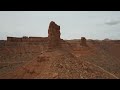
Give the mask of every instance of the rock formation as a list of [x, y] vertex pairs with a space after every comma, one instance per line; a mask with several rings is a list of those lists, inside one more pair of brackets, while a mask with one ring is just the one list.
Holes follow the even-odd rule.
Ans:
[[51, 21], [49, 25], [48, 32], [48, 45], [49, 43], [48, 47], [51, 48], [61, 47], [60, 46], [60, 39], [61, 41], [60, 37], [61, 33], [60, 32], [60, 26], [58, 25], [53, 21]]
[[87, 46], [86, 42], [86, 38], [85, 37], [81, 37], [81, 43], [79, 43], [83, 46]]
[[46, 42], [48, 38], [46, 37], [30, 37], [24, 36], [22, 37], [7, 37], [7, 42]]

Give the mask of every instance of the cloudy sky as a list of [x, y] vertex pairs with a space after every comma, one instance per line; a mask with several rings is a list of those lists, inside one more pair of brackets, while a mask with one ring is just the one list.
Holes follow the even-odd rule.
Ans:
[[0, 11], [0, 39], [6, 39], [7, 36], [13, 36], [18, 37], [27, 36], [46, 37], [47, 37], [48, 31], [49, 22], [51, 21], [55, 21], [61, 28], [61, 38], [66, 39], [79, 39], [84, 36], [85, 37], [88, 39], [103, 39], [107, 38], [114, 39], [120, 39], [120, 11]]

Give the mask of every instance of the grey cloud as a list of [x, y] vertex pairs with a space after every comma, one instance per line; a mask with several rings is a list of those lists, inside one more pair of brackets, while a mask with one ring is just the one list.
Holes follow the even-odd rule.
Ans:
[[109, 21], [111, 22], [107, 22], [104, 24], [111, 25], [116, 25], [120, 23], [120, 21]]

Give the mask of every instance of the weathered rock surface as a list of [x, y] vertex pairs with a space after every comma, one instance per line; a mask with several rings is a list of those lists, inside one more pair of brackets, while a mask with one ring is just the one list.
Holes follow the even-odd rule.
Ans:
[[60, 37], [61, 33], [60, 32], [60, 26], [55, 23], [56, 22], [51, 21], [49, 25], [48, 32], [48, 45], [49, 43], [48, 47], [51, 48], [61, 47], [60, 46], [60, 39], [61, 41]]
[[81, 43], [79, 43], [83, 46], [87, 46], [86, 39], [85, 37], [81, 37]]

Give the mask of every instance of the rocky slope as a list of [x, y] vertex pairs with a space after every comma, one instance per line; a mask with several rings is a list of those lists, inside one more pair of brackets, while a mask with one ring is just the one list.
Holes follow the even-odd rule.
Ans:
[[43, 52], [43, 53], [35, 58], [36, 59], [31, 60], [22, 66], [18, 68], [14, 71], [1, 75], [0, 79], [1, 78], [19, 79], [90, 79], [90, 78], [92, 79], [107, 78], [105, 79], [109, 78], [113, 79], [117, 78], [113, 75], [110, 75], [110, 74], [104, 71], [100, 68], [92, 64], [85, 61], [83, 61], [75, 57], [75, 56], [68, 52], [66, 52], [63, 50], [55, 49], [57, 50], [47, 51]]

